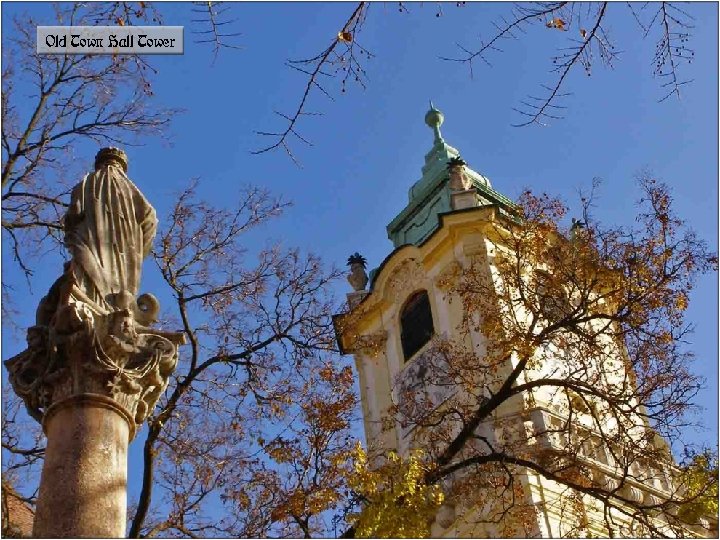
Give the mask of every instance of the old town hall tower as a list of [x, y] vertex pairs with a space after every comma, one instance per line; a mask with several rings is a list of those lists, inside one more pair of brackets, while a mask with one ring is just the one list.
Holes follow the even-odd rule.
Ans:
[[[489, 330], [485, 308], [496, 308], [499, 320], [524, 322], [529, 310], [495, 300], [506, 294], [498, 288], [498, 256], [512, 254], [509, 243], [521, 221], [514, 202], [494, 189], [488, 178], [470, 168], [440, 133], [444, 115], [432, 105], [424, 118], [433, 133], [433, 146], [425, 157], [421, 178], [411, 186], [407, 204], [386, 228], [395, 249], [367, 275], [364, 258], [357, 252], [349, 258], [351, 286], [346, 312], [334, 317], [340, 351], [354, 356], [358, 373], [366, 438], [371, 454], [393, 449], [403, 455], [414, 448], [421, 448], [451, 473], [437, 479], [448, 495], [432, 526], [433, 537], [520, 537], [607, 536], [610, 529], [618, 536], [642, 536], [648, 525], [664, 531], [661, 516], [639, 524], [631, 507], [659, 505], [672, 490], [673, 464], [666, 442], [632, 411], [620, 421], [593, 400], [577, 394], [562, 382], [575, 376], [578, 385], [622, 393], [629, 386], [623, 346], [610, 340], [604, 343], [606, 359], [600, 365], [587, 358], [570, 358], [562, 348], [562, 339], [542, 345], [525, 365], [515, 353], [498, 358], [503, 329]], [[534, 284], [535, 304], [542, 313], [556, 314], [567, 308], [556, 293], [562, 286], [544, 287], [549, 265], [534, 259], [517, 273]], [[578, 223], [568, 234], [548, 241], [562, 257], [571, 251]], [[486, 291], [469, 300], [462, 292], [474, 284]], [[589, 495], [597, 488], [612, 495], [602, 503]], [[533, 382], [543, 379], [557, 381], [546, 388]], [[621, 442], [622, 438], [639, 441], [635, 449]]]

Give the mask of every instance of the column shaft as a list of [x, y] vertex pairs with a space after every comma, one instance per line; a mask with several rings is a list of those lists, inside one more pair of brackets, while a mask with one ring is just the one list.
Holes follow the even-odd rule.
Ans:
[[34, 537], [56, 538], [71, 537], [125, 537], [127, 498], [126, 492], [127, 474], [127, 452], [130, 435], [126, 412], [106, 397], [82, 394], [56, 404], [48, 410], [44, 423], [48, 442], [41, 480], [33, 532]]

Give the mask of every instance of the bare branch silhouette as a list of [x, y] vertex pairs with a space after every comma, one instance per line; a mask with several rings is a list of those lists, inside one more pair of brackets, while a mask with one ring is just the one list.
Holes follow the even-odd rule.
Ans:
[[228, 14], [232, 7], [231, 5], [220, 2], [205, 1], [207, 2], [195, 2], [192, 12], [198, 16], [190, 21], [199, 25], [201, 29], [191, 31], [199, 37], [194, 42], [200, 44], [208, 43], [212, 44], [213, 50], [213, 64], [222, 48], [233, 49], [242, 49], [242, 47], [232, 42], [233, 39], [243, 35], [239, 32], [231, 31], [227, 27], [236, 23], [238, 19], [229, 17]]
[[471, 76], [473, 76], [473, 60], [480, 59], [488, 65], [490, 64], [485, 55], [489, 51], [503, 52], [496, 45], [501, 39], [516, 38], [515, 32], [520, 31], [524, 31], [524, 27], [537, 19], [551, 15], [564, 7], [568, 2], [554, 2], [556, 3], [544, 4], [539, 7], [515, 6], [513, 10], [513, 17], [511, 21], [502, 18], [502, 24], [494, 23], [496, 32], [488, 42], [481, 41], [479, 49], [472, 51], [459, 44], [455, 44], [464, 54], [460, 57], [441, 57], [443, 60], [455, 62], [467, 63], [469, 67]]
[[569, 94], [559, 92], [572, 68], [579, 63], [584, 67], [586, 74], [590, 76], [593, 57], [592, 52], [592, 45], [595, 44], [604, 63], [610, 65], [614, 56], [612, 50], [614, 46], [609, 42], [601, 25], [608, 3], [604, 2], [600, 7], [594, 19], [594, 24], [590, 32], [581, 29], [582, 40], [575, 46], [553, 58], [554, 67], [551, 72], [560, 74], [553, 87], [542, 85], [549, 92], [544, 98], [530, 97], [534, 102], [522, 102], [526, 109], [516, 108], [512, 109], [528, 119], [513, 126], [520, 127], [535, 123], [543, 125], [543, 119], [561, 119], [562, 117], [553, 112], [562, 107], [555, 104], [558, 99]]
[[[25, 260], [42, 246], [53, 248], [60, 245], [62, 234], [61, 218], [67, 206], [69, 173], [74, 160], [73, 147], [83, 141], [107, 144], [136, 145], [139, 135], [160, 135], [176, 111], [155, 106], [151, 98], [153, 94], [151, 81], [154, 71], [140, 56], [42, 55], [35, 52], [35, 21], [28, 17], [15, 19], [15, 36], [3, 42], [5, 52], [12, 59], [4, 64], [2, 83], [2, 198], [3, 206], [2, 229], [12, 242], [15, 259], [26, 276], [32, 274]], [[65, 24], [118, 24], [129, 25], [160, 20], [151, 7], [132, 8], [125, 3], [84, 5], [79, 3], [57, 7], [56, 20]], [[19, 107], [21, 101], [29, 107]]]
[[[559, 104], [560, 99], [569, 95], [561, 90], [567, 83], [569, 75], [577, 65], [582, 66], [586, 75], [591, 76], [593, 63], [596, 57], [607, 67], [612, 67], [617, 57], [615, 47], [603, 25], [607, 17], [608, 3], [582, 3], [554, 2], [515, 6], [509, 19], [502, 17], [499, 22], [494, 23], [495, 30], [489, 40], [481, 40], [478, 48], [474, 49], [456, 43], [462, 54], [457, 57], [440, 57], [444, 60], [467, 64], [473, 77], [474, 61], [479, 59], [489, 66], [488, 52], [503, 52], [499, 47], [500, 40], [518, 37], [517, 31], [524, 32], [529, 26], [543, 24], [552, 31], [571, 31], [580, 35], [580, 39], [571, 38], [571, 46], [560, 49], [557, 55], [552, 57], [554, 80], [549, 84], [543, 84], [544, 95], [536, 96], [530, 95], [513, 109], [524, 118], [513, 126], [519, 127], [533, 124], [544, 125], [547, 120], [562, 119], [561, 110], [566, 108]], [[663, 80], [661, 87], [664, 93], [659, 102], [673, 95], [680, 97], [680, 87], [693, 81], [682, 79], [678, 72], [681, 63], [691, 63], [695, 52], [688, 46], [693, 17], [685, 11], [672, 3], [664, 2], [657, 4], [646, 3], [639, 6], [628, 2], [627, 7], [646, 38], [656, 31], [658, 35], [653, 60], [653, 74]], [[648, 11], [649, 6], [658, 8]]]
[[300, 165], [291, 150], [289, 140], [294, 138], [308, 145], [313, 144], [297, 132], [297, 125], [300, 117], [320, 114], [307, 111], [307, 102], [314, 88], [332, 100], [332, 95], [320, 82], [320, 77], [339, 78], [342, 94], [346, 91], [347, 81], [356, 82], [365, 88], [366, 72], [360, 63], [360, 57], [364, 55], [368, 59], [374, 56], [357, 42], [357, 37], [363, 26], [369, 5], [367, 2], [360, 2], [327, 48], [317, 55], [311, 58], [296, 60], [289, 60], [286, 65], [308, 76], [301, 99], [294, 113], [286, 114], [276, 111], [274, 112], [288, 123], [284, 130], [275, 132], [257, 131], [256, 134], [274, 138], [273, 143], [258, 150], [253, 150], [251, 154], [262, 154], [281, 147], [295, 163]]
[[692, 27], [691, 23], [692, 17], [676, 6], [667, 2], [662, 2], [651, 22], [646, 33], [650, 31], [655, 24], [659, 25], [661, 29], [660, 37], [656, 45], [656, 51], [653, 59], [654, 69], [653, 74], [666, 80], [662, 85], [667, 93], [658, 101], [662, 102], [674, 94], [680, 99], [680, 87], [693, 81], [689, 80], [680, 80], [678, 73], [678, 67], [681, 62], [691, 63], [694, 56], [694, 51], [688, 48], [686, 44], [690, 36], [689, 31]]

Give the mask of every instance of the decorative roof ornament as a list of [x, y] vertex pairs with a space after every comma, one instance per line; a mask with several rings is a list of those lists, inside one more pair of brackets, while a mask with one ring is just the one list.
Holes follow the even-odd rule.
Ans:
[[352, 255], [348, 257], [347, 264], [348, 266], [352, 266], [354, 264], [358, 264], [362, 265], [363, 268], [366, 268], [367, 261], [366, 260], [359, 252], [356, 252], [352, 254]]
[[459, 156], [458, 150], [447, 144], [441, 134], [440, 127], [444, 121], [444, 114], [432, 104], [430, 100], [430, 108], [425, 115], [425, 124], [432, 129], [434, 136], [433, 145], [429, 152], [425, 155], [425, 164], [422, 169], [423, 176], [441, 174], [444, 172], [444, 166], [449, 159]]
[[444, 121], [444, 117], [443, 113], [433, 106], [432, 100], [430, 103], [430, 109], [425, 116], [425, 123], [433, 130], [434, 136], [434, 144], [436, 145], [445, 143], [440, 131], [440, 127]]
[[425, 155], [421, 178], [413, 183], [408, 192], [408, 204], [387, 226], [388, 235], [396, 247], [406, 244], [418, 245], [431, 235], [439, 226], [439, 216], [451, 211], [481, 204], [499, 204], [512, 207], [513, 202], [493, 189], [488, 178], [467, 166], [466, 162], [461, 158], [459, 150], [448, 144], [442, 136], [440, 128], [444, 121], [444, 115], [431, 101], [429, 110], [424, 115], [425, 124], [433, 130], [434, 138], [433, 145]]
[[356, 292], [365, 290], [369, 278], [365, 270], [366, 266], [366, 259], [356, 251], [348, 259], [347, 263], [351, 270], [350, 274], [347, 276], [348, 281]]
[[452, 190], [457, 191], [469, 190], [473, 184], [472, 180], [466, 173], [466, 168], [467, 164], [459, 155], [452, 158], [447, 162], [447, 169], [449, 176], [449, 185]]
[[570, 229], [570, 240], [576, 240], [581, 233], [587, 228], [587, 224], [583, 221], [572, 218], [572, 223]]
[[462, 168], [468, 164], [459, 156], [450, 159], [447, 163], [447, 169], [450, 170], [458, 168]]

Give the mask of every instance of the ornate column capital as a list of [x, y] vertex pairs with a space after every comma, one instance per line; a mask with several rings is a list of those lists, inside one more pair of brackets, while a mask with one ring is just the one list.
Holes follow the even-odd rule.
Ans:
[[14, 390], [23, 399], [30, 414], [40, 422], [53, 410], [69, 401], [77, 403], [83, 400], [112, 401], [130, 424], [130, 439], [149, 415], [167, 386], [169, 377], [178, 361], [178, 345], [184, 343], [184, 335], [147, 329], [138, 324], [130, 310], [124, 309], [103, 314], [94, 312], [87, 304], [72, 301], [58, 309], [51, 325], [37, 325], [29, 328], [27, 333], [28, 349], [5, 362]]

